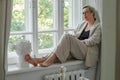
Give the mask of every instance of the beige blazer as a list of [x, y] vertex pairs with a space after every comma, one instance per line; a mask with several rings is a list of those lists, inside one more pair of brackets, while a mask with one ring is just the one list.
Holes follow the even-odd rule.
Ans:
[[[85, 43], [87, 44], [85, 44], [88, 48], [86, 55], [85, 61], [85, 65], [89, 67], [95, 66], [98, 59], [98, 56], [100, 51], [98, 50], [100, 50], [99, 47], [101, 40], [101, 24], [96, 20], [94, 24], [91, 28], [90, 31], [89, 38], [85, 40]], [[78, 38], [87, 24], [87, 22], [81, 22], [83, 23], [78, 25], [76, 30], [75, 31], [75, 36]]]

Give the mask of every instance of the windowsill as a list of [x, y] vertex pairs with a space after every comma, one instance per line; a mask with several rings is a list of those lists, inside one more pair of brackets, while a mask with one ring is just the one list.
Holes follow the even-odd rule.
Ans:
[[83, 64], [83, 61], [77, 60], [73, 60], [75, 61], [69, 61], [65, 63], [62, 64], [58, 63], [55, 64], [48, 67], [39, 67], [41, 66], [37, 67], [32, 67], [32, 66], [28, 68], [25, 68], [21, 69], [14, 65], [10, 66], [11, 68], [8, 70], [7, 75], [12, 75], [22, 73], [34, 71], [39, 70], [50, 69], [55, 67], [66, 66], [78, 65], [81, 64], [79, 65]]
[[[8, 68], [9, 66], [9, 65], [17, 64], [18, 57], [17, 53], [13, 51], [14, 52], [8, 52]], [[30, 56], [35, 57], [33, 56], [38, 57], [43, 57], [48, 55], [52, 52], [54, 48], [46, 48], [48, 49], [44, 49], [38, 50], [38, 53], [34, 55], [33, 55], [31, 51], [31, 53], [32, 55]], [[10, 67], [11, 67], [12, 66], [10, 66]]]

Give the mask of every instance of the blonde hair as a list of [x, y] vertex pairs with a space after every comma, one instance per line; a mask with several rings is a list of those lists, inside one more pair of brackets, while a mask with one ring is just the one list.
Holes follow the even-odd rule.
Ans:
[[85, 6], [81, 9], [88, 8], [90, 11], [91, 13], [92, 11], [94, 19], [95, 17], [95, 8], [91, 7], [93, 6], [87, 5]]

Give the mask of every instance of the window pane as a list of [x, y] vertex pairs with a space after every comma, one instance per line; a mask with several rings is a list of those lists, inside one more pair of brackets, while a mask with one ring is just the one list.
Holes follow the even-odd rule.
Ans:
[[54, 38], [54, 34], [52, 33], [39, 33], [38, 36], [38, 41], [39, 39], [38, 43], [39, 41], [38, 45], [38, 49], [52, 48], [54, 47], [54, 42], [55, 44]]
[[55, 0], [38, 0], [38, 30], [46, 30], [54, 28], [53, 27], [53, 1]]
[[65, 4], [64, 9], [64, 29], [70, 28], [72, 25], [72, 0], [64, 0], [64, 6]]
[[25, 29], [25, 18], [24, 14], [25, 16], [24, 3], [25, 5], [24, 0], [13, 0], [13, 7], [12, 14], [11, 25], [11, 29], [12, 33], [14, 31], [24, 31]]

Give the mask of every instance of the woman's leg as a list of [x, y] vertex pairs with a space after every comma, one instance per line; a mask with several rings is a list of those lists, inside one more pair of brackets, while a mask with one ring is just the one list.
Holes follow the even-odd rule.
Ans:
[[[70, 53], [69, 54], [70, 50], [70, 42], [68, 34], [64, 34], [61, 38], [61, 39], [58, 44], [56, 48], [53, 52], [52, 55], [47, 58], [47, 60], [40, 64], [41, 66], [46, 67], [52, 65], [55, 61], [56, 59], [60, 59], [60, 63], [61, 62], [67, 61], [66, 60], [68, 57]], [[61, 58], [59, 58], [60, 55]]]
[[61, 63], [62, 61], [62, 63], [66, 61], [70, 54], [71, 52], [71, 56], [77, 59], [83, 60], [83, 58], [84, 60], [87, 52], [87, 46], [82, 42], [74, 36], [73, 36], [69, 34], [65, 34], [60, 41], [54, 53], [55, 53], [57, 57], [60, 61]]
[[54, 54], [52, 54], [42, 63], [40, 63], [40, 66], [45, 67], [52, 65], [55, 61], [57, 59], [56, 54], [52, 53]]
[[[45, 67], [49, 66], [54, 63], [55, 60], [57, 59], [61, 60], [59, 61], [62, 62], [62, 63], [66, 61], [70, 54], [71, 52], [74, 58], [75, 57], [77, 59], [84, 59], [84, 55], [86, 52], [87, 51], [85, 46], [82, 45], [85, 45], [81, 43], [80, 45], [78, 42], [78, 38], [77, 40], [74, 36], [68, 34], [64, 34], [61, 39], [59, 43], [58, 44], [58, 45], [53, 53], [54, 54], [50, 56], [47, 60], [40, 64], [41, 66]], [[80, 46], [81, 45], [81, 48]], [[83, 51], [84, 50], [86, 51]]]

